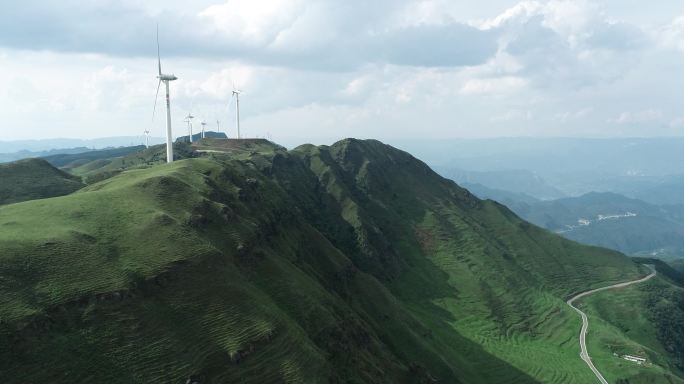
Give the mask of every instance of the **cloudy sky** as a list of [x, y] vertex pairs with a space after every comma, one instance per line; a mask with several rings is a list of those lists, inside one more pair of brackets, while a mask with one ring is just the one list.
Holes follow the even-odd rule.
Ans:
[[681, 136], [684, 131], [684, 8], [682, 0], [552, 0], [548, 1], [482, 0], [202, 0], [198, 1], [158, 0], [140, 2], [128, 0], [55, 1], [13, 0], [0, 13], [0, 140], [65, 137], [86, 138], [141, 134], [148, 127], [154, 136], [163, 136], [164, 114], [151, 118], [157, 82], [156, 67], [155, 23], [159, 22], [163, 71], [180, 77], [172, 86], [172, 110], [175, 133], [185, 134], [183, 118], [190, 111], [215, 127], [217, 119], [232, 135], [236, 107], [230, 102], [233, 84], [247, 91], [241, 99], [242, 128], [246, 136], [266, 136], [281, 142], [305, 141], [322, 142], [349, 136], [384, 139], [497, 137], [502, 136], [569, 136], [582, 137]]

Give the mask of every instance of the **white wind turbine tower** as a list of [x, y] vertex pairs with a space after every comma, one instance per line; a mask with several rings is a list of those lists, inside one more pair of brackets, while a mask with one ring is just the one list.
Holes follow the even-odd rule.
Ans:
[[220, 122], [217, 118], [216, 122], [217, 126], [217, 132], [220, 132]]
[[232, 94], [235, 98], [236, 102], [236, 120], [237, 138], [239, 139], [241, 138], [240, 131], [240, 104], [239, 97], [241, 93], [243, 93], [244, 92], [240, 90], [233, 87], [233, 91]]
[[187, 117], [186, 115], [185, 122], [186, 122], [188, 126], [189, 142], [191, 143], [193, 142], [192, 135], [193, 137], [192, 124], [192, 119], [196, 116], [193, 116], [190, 112]]
[[159, 90], [163, 81], [166, 89], [166, 114], [167, 130], [166, 134], [167, 156], [167, 163], [173, 162], [173, 139], [171, 123], [170, 98], [169, 83], [178, 79], [174, 74], [162, 74], [160, 55], [159, 40], [159, 30], [157, 24], [157, 37], [158, 59], [158, 77], [159, 81], [156, 95], [153, 113], [153, 120], [156, 110], [156, 106]]
[[146, 148], [149, 148], [149, 137], [150, 131], [147, 127], [144, 131], [145, 139], [145, 144]]
[[204, 120], [200, 123], [202, 127], [201, 136], [201, 138], [204, 139], [205, 137], [205, 127], [207, 124]]

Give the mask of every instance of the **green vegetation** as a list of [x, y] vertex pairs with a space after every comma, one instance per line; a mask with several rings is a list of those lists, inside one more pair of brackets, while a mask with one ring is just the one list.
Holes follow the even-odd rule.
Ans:
[[77, 167], [92, 161], [108, 159], [125, 156], [145, 149], [145, 147], [141, 145], [137, 146], [114, 148], [88, 151], [84, 152], [53, 155], [42, 157], [47, 161], [54, 166], [64, 170], [70, 170]]
[[[646, 283], [615, 291], [598, 293], [585, 299], [585, 311], [590, 319], [590, 332], [588, 336], [589, 351], [595, 363], [609, 381], [620, 383], [684, 383], [681, 378], [684, 365], [684, 290], [677, 286], [667, 276], [659, 276]], [[642, 366], [620, 359], [622, 355], [632, 355], [648, 358], [648, 363]]]
[[670, 264], [673, 268], [679, 272], [679, 273], [684, 274], [684, 259], [678, 259], [670, 262]]
[[[163, 164], [166, 162], [166, 145], [156, 145], [148, 148], [130, 147], [138, 149], [134, 151], [126, 151], [126, 156], [119, 156], [124, 152], [110, 153], [100, 153], [103, 151], [99, 151], [88, 158], [94, 158], [94, 160], [88, 161], [79, 161], [73, 162], [70, 164], [78, 164], [68, 170], [74, 174], [83, 177], [87, 184], [92, 184], [109, 178], [125, 170], [147, 168], [154, 165]], [[193, 157], [192, 149], [190, 145], [186, 143], [174, 143], [174, 157], [176, 160], [189, 158]], [[127, 148], [121, 148], [122, 151]], [[99, 154], [99, 158], [95, 156]]]
[[0, 205], [65, 195], [84, 187], [79, 178], [71, 175], [55, 168], [44, 160], [38, 159], [28, 159], [17, 161], [12, 163], [0, 164]]
[[563, 301], [574, 292], [636, 278], [644, 272], [637, 264], [617, 252], [579, 245], [524, 222], [499, 203], [479, 200], [408, 154], [378, 142], [347, 139], [329, 147], [302, 146], [290, 152], [264, 140], [208, 140], [187, 148], [188, 159], [160, 165], [146, 155], [128, 155], [113, 169], [96, 169], [120, 172], [68, 196], [0, 207], [0, 375], [6, 383], [46, 382], [181, 383], [193, 377], [204, 383], [324, 382], [495, 383], [590, 383], [596, 379], [579, 357], [579, 318]]

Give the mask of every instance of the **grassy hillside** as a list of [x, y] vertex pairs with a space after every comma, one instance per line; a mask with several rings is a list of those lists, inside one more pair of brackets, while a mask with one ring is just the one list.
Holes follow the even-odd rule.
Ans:
[[578, 245], [524, 222], [502, 205], [479, 199], [433, 172], [410, 155], [377, 142], [347, 139], [329, 147], [302, 146], [290, 152], [266, 141], [209, 141], [195, 145], [193, 154], [205, 156], [149, 167], [128, 170], [67, 196], [0, 207], [0, 378], [9, 383], [42, 382], [182, 383], [191, 378], [203, 383], [325, 382], [562, 383], [593, 382], [593, 376], [578, 356], [579, 317], [563, 303], [571, 293], [640, 276], [645, 271], [617, 252]]
[[80, 178], [72, 176], [51, 166], [48, 162], [40, 159], [27, 159], [18, 161], [12, 163], [0, 164], [0, 205], [13, 203], [30, 200], [46, 198], [65, 195], [73, 192], [83, 187]]
[[[166, 145], [156, 145], [148, 148], [142, 147], [135, 147], [136, 150], [127, 151], [124, 155], [117, 153], [112, 153], [113, 156], [109, 156], [105, 153], [90, 161], [81, 161], [75, 162], [76, 165], [68, 170], [72, 173], [83, 177], [87, 184], [91, 184], [111, 177], [125, 170], [129, 170], [139, 168], [147, 168], [156, 165], [166, 163]], [[193, 157], [192, 150], [189, 144], [185, 143], [174, 143], [174, 159], [179, 160]]]
[[[124, 156], [117, 153], [106, 154], [101, 152], [99, 157], [89, 162], [83, 162], [79, 165], [70, 169], [71, 173], [84, 177], [87, 183], [91, 184], [108, 178], [125, 170], [140, 168], [146, 168], [166, 162], [166, 145], [156, 145], [148, 148], [143, 148], [136, 147], [136, 150], [127, 151]], [[272, 152], [276, 146], [266, 140], [256, 139], [228, 140], [221, 138], [226, 136], [222, 133], [208, 132], [217, 137], [209, 137], [205, 139], [197, 139], [191, 144], [180, 138], [174, 143], [174, 158], [177, 160], [190, 158], [203, 155], [208, 156], [216, 154], [228, 155], [234, 158], [244, 159], [261, 151]]]
[[[662, 275], [644, 284], [625, 288], [615, 292], [602, 292], [585, 299], [584, 308], [589, 316], [592, 329], [589, 338], [589, 346], [594, 362], [610, 382], [625, 383], [684, 383], [681, 377], [684, 366], [684, 289], [666, 276]], [[641, 366], [619, 358], [626, 354], [647, 358], [647, 364]]]
[[117, 157], [122, 157], [145, 149], [145, 147], [141, 145], [135, 146], [86, 151], [87, 152], [59, 154], [42, 157], [54, 166], [62, 169], [69, 170], [89, 162], [97, 160], [109, 159]]

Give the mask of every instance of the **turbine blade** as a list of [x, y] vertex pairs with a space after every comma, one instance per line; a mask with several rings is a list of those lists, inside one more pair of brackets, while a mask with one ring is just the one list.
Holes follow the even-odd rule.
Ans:
[[152, 119], [153, 121], [155, 116], [156, 110], [156, 106], [159, 92], [162, 81], [160, 78], [158, 85], [156, 93], [154, 105], [152, 117]]
[[160, 50], [159, 37], [159, 33], [158, 22], [157, 25], [157, 39], [158, 57], [158, 72], [160, 77], [162, 74], [161, 64], [160, 55]]

